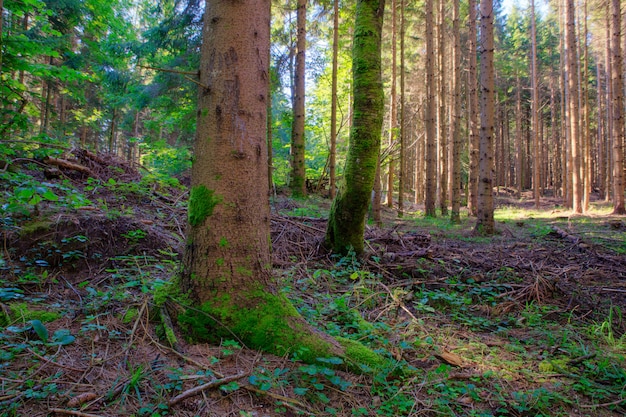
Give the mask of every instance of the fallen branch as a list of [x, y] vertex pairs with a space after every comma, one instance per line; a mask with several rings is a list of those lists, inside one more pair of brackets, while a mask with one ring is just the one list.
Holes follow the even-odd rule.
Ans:
[[99, 415], [97, 415], [74, 410], [69, 410], [57, 408], [51, 408], [50, 407], [49, 412], [68, 415], [76, 416], [81, 417], [102, 417]]
[[245, 372], [215, 380], [210, 382], [190, 389], [185, 391], [173, 398], [168, 402], [168, 406], [171, 407], [188, 398], [196, 395], [207, 389], [214, 388], [242, 378], [248, 375], [250, 373]]

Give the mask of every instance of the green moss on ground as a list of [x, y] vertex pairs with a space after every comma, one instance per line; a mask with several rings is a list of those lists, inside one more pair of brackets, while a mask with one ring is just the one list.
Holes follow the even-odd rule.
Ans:
[[313, 328], [304, 320], [286, 297], [259, 290], [255, 290], [242, 300], [241, 295], [237, 302], [229, 295], [225, 295], [203, 304], [199, 310], [190, 308], [178, 318], [181, 325], [185, 326], [191, 338], [198, 341], [218, 343], [223, 339], [238, 339], [248, 347], [281, 356], [297, 353], [300, 360], [309, 363], [316, 363], [317, 358], [341, 357], [349, 369], [359, 372], [378, 369], [386, 365], [386, 360], [369, 348], [356, 341], [340, 338], [336, 340]]

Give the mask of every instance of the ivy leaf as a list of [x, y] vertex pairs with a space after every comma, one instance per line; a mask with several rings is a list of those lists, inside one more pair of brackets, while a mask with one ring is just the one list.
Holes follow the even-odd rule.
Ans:
[[32, 324], [33, 329], [39, 338], [39, 339], [45, 343], [47, 342], [49, 337], [49, 333], [47, 329], [43, 323], [39, 320], [36, 319], [31, 321], [31, 326]]
[[64, 346], [73, 343], [75, 340], [75, 336], [71, 335], [69, 330], [65, 329], [60, 329], [56, 331], [55, 332], [52, 337], [52, 344]]

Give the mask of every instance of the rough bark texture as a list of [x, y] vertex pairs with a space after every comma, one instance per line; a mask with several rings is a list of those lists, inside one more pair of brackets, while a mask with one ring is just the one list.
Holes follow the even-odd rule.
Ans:
[[381, 43], [382, 21], [384, 9], [384, 0], [358, 0], [356, 8], [356, 17], [353, 47], [353, 117], [344, 180], [337, 197], [332, 204], [326, 236], [326, 245], [335, 252], [344, 253], [353, 248], [358, 255], [364, 249], [364, 222], [371, 195], [380, 149], [381, 131], [384, 107], [384, 101], [381, 77]]
[[461, 63], [459, 11], [459, 1], [453, 1], [453, 97], [451, 109], [451, 137], [452, 141], [451, 164], [451, 172], [452, 176], [451, 187], [451, 221], [456, 223], [460, 222], [460, 208], [461, 194], [460, 190], [461, 174], [461, 142], [460, 127], [461, 117], [460, 113], [461, 105]]
[[468, 20], [469, 37], [468, 46], [469, 52], [468, 65], [469, 63], [468, 80], [468, 101], [469, 123], [469, 161], [468, 208], [470, 216], [476, 216], [477, 198], [478, 174], [479, 127], [478, 122], [478, 101], [477, 78], [477, 42], [476, 19], [477, 17], [475, 0], [468, 0], [469, 17]]
[[531, 106], [531, 119], [533, 147], [533, 192], [536, 209], [540, 207], [540, 169], [541, 163], [540, 159], [539, 136], [539, 93], [538, 82], [537, 53], [536, 27], [535, 8], [535, 0], [530, 0], [531, 16]]
[[425, 216], [436, 217], [436, 212], [437, 175], [436, 140], [435, 86], [434, 73], [435, 58], [433, 44], [433, 7], [432, 0], [425, 0], [425, 19], [426, 41], [426, 99], [425, 116], [426, 138], [426, 160], [425, 199]]
[[[389, 135], [388, 142], [390, 149], [394, 149], [397, 139], [398, 128], [397, 123], [397, 90], [396, 86], [397, 74], [397, 50], [396, 45], [397, 41], [396, 14], [396, 0], [391, 0], [391, 14], [392, 18], [391, 29], [391, 54], [392, 58], [391, 67], [391, 78], [389, 112]], [[393, 195], [395, 180], [395, 175], [396, 166], [394, 152], [391, 152], [388, 165], [387, 186], [387, 195], [386, 204], [388, 208], [393, 208]]]
[[495, 233], [493, 190], [494, 167], [493, 158], [495, 94], [494, 64], [493, 60], [494, 52], [493, 17], [493, 0], [485, 0], [480, 3], [481, 25], [481, 74], [480, 78], [481, 92], [480, 110], [481, 116], [481, 121], [479, 155], [479, 173], [477, 219], [475, 230], [479, 235], [490, 235]]
[[573, 0], [566, 0], [566, 21], [565, 44], [567, 67], [567, 105], [569, 113], [570, 147], [571, 151], [570, 156], [571, 164], [570, 169], [572, 193], [572, 210], [576, 213], [582, 213], [582, 191], [581, 170], [580, 137], [580, 122], [579, 115], [580, 107], [579, 100], [578, 65], [575, 30], [575, 8]]
[[333, 41], [332, 64], [331, 99], [331, 125], [330, 140], [329, 163], [329, 176], [330, 198], [334, 199], [336, 195], [336, 153], [337, 131], [337, 106], [338, 62], [338, 43], [339, 21], [339, 0], [334, 0], [333, 5]]
[[611, 64], [612, 68], [611, 72], [612, 76], [612, 128], [613, 150], [613, 214], [626, 214], [625, 200], [624, 195], [624, 137], [623, 114], [623, 83], [621, 47], [620, 39], [621, 35], [621, 21], [620, 0], [612, 0], [611, 5], [612, 29], [611, 44], [612, 55]]
[[305, 141], [305, 60], [306, 38], [306, 18], [307, 0], [298, 0], [297, 11], [297, 40], [295, 66], [294, 81], [293, 113], [294, 117], [292, 126], [291, 145], [292, 166], [290, 187], [294, 196], [302, 197], [306, 195]]
[[270, 217], [267, 174], [266, 118], [267, 113], [270, 0], [242, 0], [238, 2], [216, 0], [207, 4], [204, 23], [197, 128], [188, 216], [187, 238], [181, 282], [182, 290], [190, 295], [197, 307], [180, 316], [179, 320], [197, 340], [211, 340], [236, 336], [249, 347], [284, 355], [306, 347], [306, 352], [302, 359], [312, 361], [319, 356], [339, 356], [358, 363], [380, 363], [380, 357], [356, 342], [330, 338], [309, 326], [285, 297], [278, 292], [271, 275], [270, 244]]

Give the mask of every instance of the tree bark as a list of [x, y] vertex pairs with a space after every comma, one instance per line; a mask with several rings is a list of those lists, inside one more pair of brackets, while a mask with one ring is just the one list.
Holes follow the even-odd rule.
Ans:
[[460, 128], [461, 117], [460, 113], [461, 103], [461, 57], [460, 38], [459, 9], [459, 1], [453, 0], [453, 47], [452, 51], [453, 57], [453, 85], [452, 89], [453, 93], [453, 97], [451, 109], [451, 134], [452, 144], [451, 171], [452, 175], [451, 188], [451, 221], [455, 223], [460, 223], [460, 207], [461, 195], [460, 191], [461, 173], [461, 163], [460, 159], [461, 153], [461, 141]]
[[624, 147], [623, 104], [623, 90], [624, 86], [623, 81], [622, 67], [621, 38], [621, 15], [620, 0], [611, 0], [611, 28], [612, 32], [611, 37], [611, 46], [612, 56], [611, 63], [612, 87], [612, 129], [613, 151], [613, 214], [626, 214], [626, 210], [624, 194]]
[[329, 183], [330, 191], [329, 195], [332, 200], [336, 197], [336, 153], [337, 131], [337, 95], [338, 73], [338, 43], [339, 21], [339, 0], [334, 0], [333, 5], [333, 44], [332, 61], [331, 92], [331, 122], [330, 143], [329, 166]]
[[476, 0], [468, 0], [469, 17], [468, 22], [469, 28], [468, 57], [468, 86], [469, 138], [469, 166], [468, 191], [467, 202], [470, 216], [476, 216], [477, 212], [478, 165], [479, 137], [478, 106], [477, 60], [477, 34], [476, 27], [477, 21]]
[[479, 173], [477, 219], [475, 233], [482, 235], [491, 235], [495, 233], [493, 191], [494, 165], [493, 161], [495, 89], [494, 64], [493, 60], [494, 52], [494, 45], [493, 22], [494, 17], [493, 0], [482, 0], [480, 5], [481, 23], [481, 69], [480, 73], [481, 97], [480, 107], [481, 119], [479, 157]]
[[182, 314], [178, 319], [195, 339], [214, 341], [235, 336], [249, 347], [280, 355], [287, 355], [298, 351], [300, 359], [313, 362], [317, 357], [338, 356], [346, 359], [347, 364], [360, 353], [366, 352], [358, 361], [380, 363], [380, 357], [356, 342], [330, 338], [309, 326], [280, 292], [271, 275], [270, 242], [270, 214], [268, 194], [266, 125], [268, 92], [270, 7], [269, 0], [241, 0], [237, 2], [218, 0], [207, 3], [205, 10], [201, 59], [197, 130], [195, 142], [185, 253], [180, 281], [182, 291], [191, 294], [195, 307]]
[[306, 195], [305, 141], [305, 79], [306, 75], [305, 68], [306, 32], [306, 18], [307, 0], [298, 0], [297, 7], [297, 37], [294, 80], [293, 114], [294, 114], [292, 129], [291, 142], [292, 171], [290, 187], [294, 196], [301, 197]]
[[434, 72], [435, 60], [433, 44], [433, 0], [425, 0], [426, 60], [426, 103], [425, 110], [426, 144], [426, 163], [425, 196], [425, 215], [431, 217], [436, 217], [437, 170], [436, 145], [436, 130], [435, 93]]
[[536, 209], [540, 208], [540, 166], [541, 168], [539, 141], [539, 96], [537, 58], [536, 20], [535, 9], [535, 0], [530, 0], [531, 18], [531, 110], [531, 119], [533, 147], [533, 195]]
[[384, 0], [357, 0], [353, 47], [353, 119], [350, 133], [349, 146], [343, 183], [338, 194], [331, 207], [325, 241], [327, 246], [335, 252], [346, 253], [352, 249], [358, 254], [362, 254], [364, 247], [364, 223], [370, 198], [380, 151], [381, 132], [384, 108], [384, 100], [381, 76], [381, 48], [382, 22], [384, 10]]
[[388, 144], [391, 151], [389, 158], [387, 181], [387, 195], [386, 204], [388, 208], [393, 208], [393, 195], [395, 179], [395, 152], [393, 151], [396, 145], [398, 129], [397, 122], [397, 90], [396, 86], [397, 82], [397, 50], [396, 46], [397, 40], [397, 30], [396, 23], [397, 19], [396, 6], [396, 0], [391, 0], [391, 14], [392, 18], [391, 27], [391, 54], [392, 58], [391, 67], [391, 77], [389, 115], [389, 129]]

